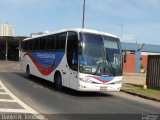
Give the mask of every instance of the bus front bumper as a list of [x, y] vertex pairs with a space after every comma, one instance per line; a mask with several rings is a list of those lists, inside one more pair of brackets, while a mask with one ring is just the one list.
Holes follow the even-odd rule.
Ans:
[[120, 91], [122, 84], [123, 83], [115, 84], [96, 84], [84, 82], [80, 81], [79, 84], [78, 92], [79, 91], [105, 91], [112, 92], [116, 92]]

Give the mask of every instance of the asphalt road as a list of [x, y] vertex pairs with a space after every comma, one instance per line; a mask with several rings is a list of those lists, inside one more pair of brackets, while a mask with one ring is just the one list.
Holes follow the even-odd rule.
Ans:
[[31, 107], [35, 110], [42, 114], [133, 114], [143, 114], [147, 113], [154, 114], [159, 114], [160, 112], [160, 106], [159, 102], [155, 102], [150, 100], [148, 100], [134, 96], [121, 92], [112, 93], [84, 92], [79, 92], [65, 88], [62, 92], [56, 91], [53, 86], [53, 83], [34, 77], [32, 79], [28, 79], [26, 78], [24, 73], [18, 72], [13, 73], [7, 72], [0, 72], [0, 79], [5, 86], [20, 99]]

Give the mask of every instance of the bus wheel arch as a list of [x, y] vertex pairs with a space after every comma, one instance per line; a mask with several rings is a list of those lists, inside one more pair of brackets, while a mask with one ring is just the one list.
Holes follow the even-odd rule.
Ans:
[[61, 91], [63, 87], [62, 84], [62, 76], [60, 71], [56, 71], [54, 75], [54, 80], [55, 88], [59, 91]]

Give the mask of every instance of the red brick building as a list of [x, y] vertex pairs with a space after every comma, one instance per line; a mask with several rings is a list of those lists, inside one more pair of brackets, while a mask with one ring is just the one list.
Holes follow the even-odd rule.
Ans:
[[143, 48], [141, 44], [131, 43], [126, 43], [122, 42], [121, 45], [122, 45], [123, 57], [123, 72], [128, 73], [133, 73], [137, 72], [136, 73], [140, 72], [141, 67], [143, 66], [145, 71], [147, 68], [147, 63], [148, 55], [160, 55], [160, 45], [149, 45], [143, 44]]

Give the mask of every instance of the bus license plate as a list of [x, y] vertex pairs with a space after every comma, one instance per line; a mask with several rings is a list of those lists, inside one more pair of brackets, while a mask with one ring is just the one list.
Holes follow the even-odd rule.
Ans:
[[103, 86], [104, 87], [100, 87], [100, 91], [107, 91], [107, 87]]

